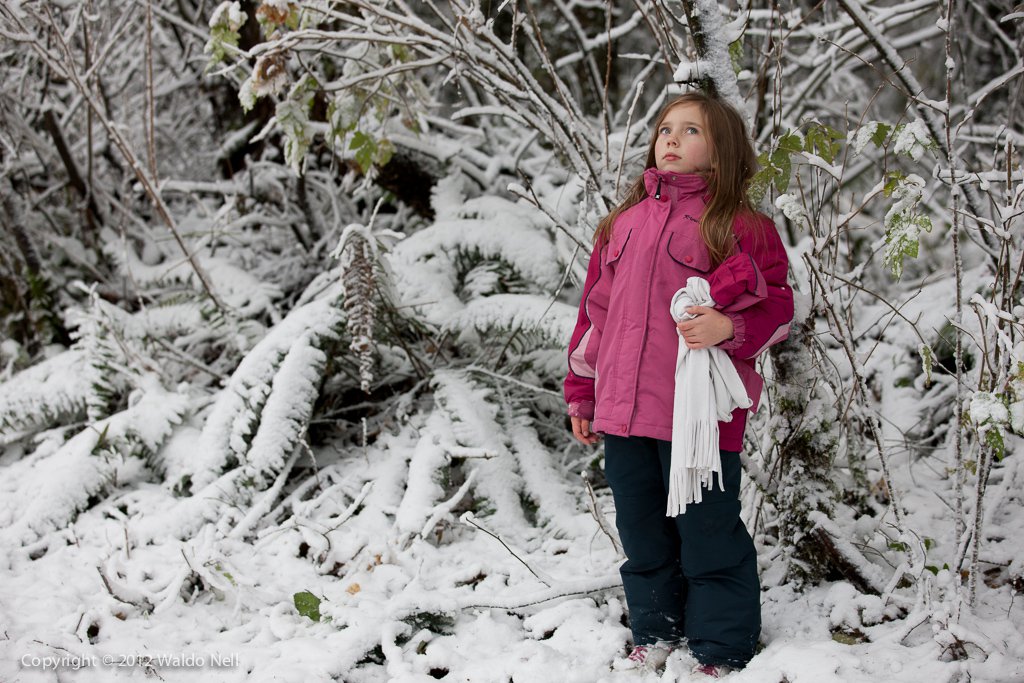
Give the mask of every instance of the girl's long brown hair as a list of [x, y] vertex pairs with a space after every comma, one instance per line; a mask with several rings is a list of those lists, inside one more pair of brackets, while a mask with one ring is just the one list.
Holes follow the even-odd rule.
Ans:
[[[697, 104], [701, 109], [705, 123], [712, 171], [706, 175], [710, 198], [700, 222], [700, 232], [714, 265], [718, 264], [733, 252], [735, 239], [732, 227], [737, 214], [755, 214], [746, 192], [756, 169], [756, 156], [746, 132], [742, 117], [731, 105], [719, 99], [697, 92], [683, 94], [667, 103], [660, 112], [650, 139], [644, 170], [656, 167], [655, 145], [661, 125], [671, 108], [685, 104]], [[610, 239], [613, 224], [621, 213], [643, 200], [648, 195], [642, 173], [630, 186], [622, 202], [611, 211], [599, 224], [594, 237], [595, 244]]]

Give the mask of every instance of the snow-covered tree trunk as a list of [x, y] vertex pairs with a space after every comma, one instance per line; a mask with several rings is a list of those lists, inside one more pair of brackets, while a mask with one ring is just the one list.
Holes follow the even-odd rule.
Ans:
[[[839, 539], [832, 538], [826, 528], [816, 522], [816, 514], [834, 517], [840, 492], [833, 479], [840, 423], [820, 380], [819, 363], [810, 352], [811, 319], [794, 319], [791, 338], [769, 350], [772, 368], [766, 401], [772, 406], [771, 451], [767, 456], [772, 476], [766, 490], [767, 498], [775, 508], [779, 545], [790, 565], [788, 576], [794, 580], [816, 582], [830, 576], [845, 576], [864, 590], [879, 591], [857, 568], [867, 564], [862, 556], [846, 557], [840, 549]], [[705, 89], [727, 100], [741, 112], [746, 110], [738, 88], [729, 45], [740, 38], [739, 30], [726, 23], [715, 0], [682, 0], [698, 61], [684, 69]], [[815, 291], [801, 292], [798, 283], [797, 296], [808, 300]]]

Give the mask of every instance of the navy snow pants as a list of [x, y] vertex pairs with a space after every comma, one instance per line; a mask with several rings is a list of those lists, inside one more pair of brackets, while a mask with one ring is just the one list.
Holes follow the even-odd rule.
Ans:
[[716, 486], [702, 491], [702, 503], [687, 505], [685, 513], [674, 517], [666, 517], [672, 443], [651, 438], [605, 435], [605, 468], [616, 508], [616, 523], [627, 560], [620, 568], [635, 645], [649, 645], [660, 640], [672, 642], [687, 638], [689, 648], [700, 663], [742, 668], [753, 656], [760, 632], [760, 589], [754, 544], [740, 518], [739, 490], [742, 466], [737, 452], [721, 451], [725, 491]]

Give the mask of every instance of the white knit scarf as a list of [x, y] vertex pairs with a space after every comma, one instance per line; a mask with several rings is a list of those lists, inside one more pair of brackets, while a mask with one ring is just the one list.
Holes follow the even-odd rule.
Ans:
[[[752, 404], [741, 379], [726, 352], [716, 347], [692, 350], [688, 348], [680, 331], [676, 359], [670, 482], [667, 517], [685, 513], [687, 504], [702, 502], [702, 487], [712, 487], [716, 473], [720, 489], [724, 491], [719, 443], [719, 421], [730, 422], [734, 408], [749, 408]], [[676, 323], [696, 317], [684, 311], [691, 306], [717, 306], [710, 294], [710, 285], [704, 278], [690, 277], [686, 286], [676, 292], [670, 304], [671, 314]]]

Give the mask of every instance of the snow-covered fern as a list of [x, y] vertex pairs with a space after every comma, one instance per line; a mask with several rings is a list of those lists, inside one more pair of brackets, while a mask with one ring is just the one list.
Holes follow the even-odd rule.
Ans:
[[0, 433], [7, 435], [29, 434], [42, 429], [79, 420], [85, 417], [90, 391], [90, 384], [81, 370], [85, 361], [85, 354], [79, 350], [70, 350], [43, 361], [19, 373], [0, 386]]
[[[209, 485], [226, 471], [243, 464], [254, 466], [258, 472], [269, 471], [285, 457], [297, 438], [293, 424], [307, 420], [311, 406], [317, 395], [316, 387], [327, 360], [321, 348], [339, 335], [344, 319], [339, 309], [328, 300], [318, 300], [295, 310], [273, 329], [246, 355], [217, 399], [206, 421], [197, 454], [186, 462], [168, 463], [168, 481], [170, 485], [197, 491]], [[283, 388], [296, 403], [282, 405], [279, 399], [271, 400], [272, 395]]]
[[131, 405], [126, 409], [86, 427], [54, 451], [35, 454], [16, 463], [6, 469], [0, 497], [5, 503], [0, 513], [4, 546], [17, 545], [33, 541], [49, 530], [63, 528], [113, 483], [116, 473], [126, 458], [150, 454], [158, 450], [188, 409], [188, 396], [164, 390], [154, 376], [143, 379], [144, 387], [133, 393]]

